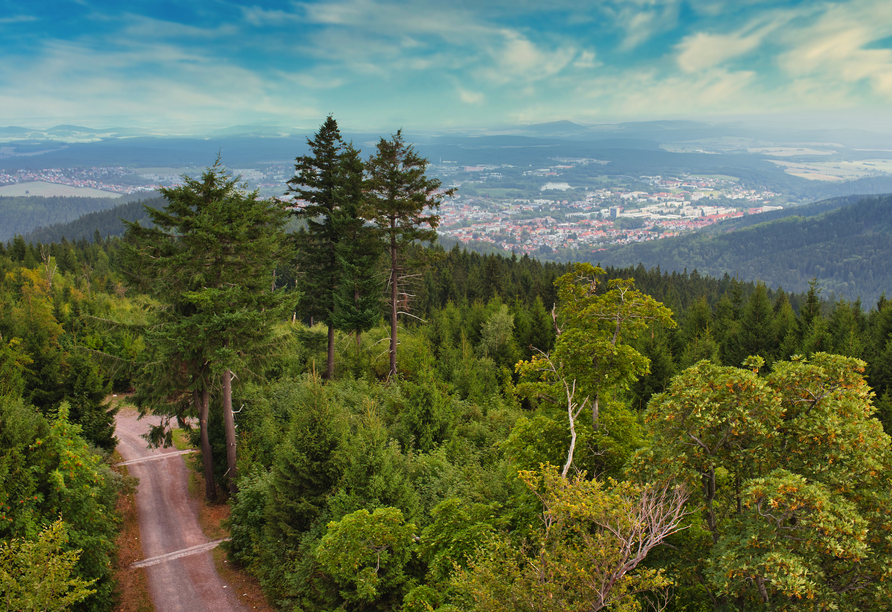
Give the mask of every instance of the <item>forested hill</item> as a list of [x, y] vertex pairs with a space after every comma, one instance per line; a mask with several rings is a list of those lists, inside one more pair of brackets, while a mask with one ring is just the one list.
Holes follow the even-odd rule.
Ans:
[[41, 225], [47, 224], [51, 220], [57, 223], [63, 223], [77, 219], [89, 213], [112, 208], [124, 201], [120, 198], [67, 197], [57, 196], [48, 197], [38, 196], [20, 196], [8, 197], [0, 196], [0, 240], [8, 240], [17, 234], [24, 234]]
[[51, 225], [38, 227], [31, 232], [24, 235], [25, 241], [33, 243], [51, 243], [60, 242], [63, 237], [71, 241], [75, 241], [83, 239], [91, 240], [97, 231], [102, 237], [123, 236], [124, 228], [120, 220], [133, 221], [138, 221], [146, 227], [150, 222], [144, 207], [162, 208], [164, 204], [164, 199], [159, 196], [151, 199], [132, 201], [107, 210], [100, 210], [86, 214], [72, 221], [55, 223]]
[[[700, 273], [718, 277], [728, 274], [750, 281], [761, 280], [769, 286], [800, 292], [807, 290], [809, 281], [816, 277], [827, 296], [834, 295], [852, 300], [861, 298], [864, 303], [875, 303], [881, 294], [892, 288], [892, 194], [874, 197], [844, 198], [813, 205], [817, 211], [824, 207], [833, 209], [813, 216], [795, 215], [742, 228], [750, 219], [741, 220], [738, 225], [721, 226], [728, 231], [719, 235], [695, 234], [612, 249], [599, 257], [601, 263], [621, 267], [642, 264], [647, 268], [658, 266], [665, 271], [696, 270]], [[795, 210], [808, 214], [809, 209]]]

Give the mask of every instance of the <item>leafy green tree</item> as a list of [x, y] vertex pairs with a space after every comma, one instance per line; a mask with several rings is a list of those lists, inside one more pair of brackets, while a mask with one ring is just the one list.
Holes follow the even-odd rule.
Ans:
[[757, 283], [755, 292], [751, 295], [742, 313], [741, 322], [740, 348], [744, 356], [758, 355], [770, 363], [777, 350], [777, 341], [773, 334], [774, 313], [771, 304], [768, 299], [767, 289], [763, 283]]
[[892, 463], [890, 440], [872, 414], [871, 393], [862, 376], [864, 363], [856, 359], [819, 353], [810, 359], [775, 363], [769, 376], [760, 376], [761, 357], [747, 359], [746, 370], [702, 362], [678, 375], [668, 391], [652, 400], [646, 418], [653, 437], [651, 447], [638, 458], [637, 470], [644, 474], [676, 477], [688, 483], [701, 510], [707, 531], [696, 573], [717, 603], [744, 611], [760, 604], [783, 610], [807, 605], [811, 609], [867, 610], [892, 596], [888, 581], [892, 565], [892, 523], [887, 510], [892, 498], [886, 482]]
[[297, 218], [306, 219], [307, 231], [297, 234], [302, 291], [307, 295], [310, 315], [322, 319], [328, 327], [327, 379], [334, 376], [334, 330], [337, 322], [362, 330], [369, 329], [369, 305], [359, 301], [372, 295], [363, 279], [371, 274], [371, 270], [362, 268], [373, 263], [362, 219], [359, 215], [362, 198], [362, 162], [352, 144], [344, 144], [336, 121], [330, 114], [312, 139], [307, 139], [311, 154], [297, 157], [295, 161], [295, 174], [289, 182], [288, 192], [298, 197]]
[[519, 393], [565, 407], [570, 431], [570, 445], [562, 473], [565, 477], [572, 465], [577, 437], [576, 420], [584, 410], [591, 409], [593, 429], [598, 430], [600, 423], [601, 396], [611, 392], [624, 391], [640, 376], [649, 371], [649, 360], [629, 344], [653, 322], [674, 327], [670, 311], [648, 296], [634, 289], [633, 280], [617, 279], [609, 281], [606, 292], [598, 293], [599, 279], [605, 271], [590, 264], [576, 263], [573, 270], [556, 281], [562, 310], [554, 315], [558, 332], [554, 350], [549, 354], [542, 352], [531, 359], [517, 363], [517, 371], [525, 381], [518, 385]]
[[379, 322], [381, 315], [381, 284], [378, 273], [378, 265], [381, 259], [382, 251], [376, 228], [366, 222], [362, 215], [365, 209], [363, 186], [363, 163], [359, 157], [359, 152], [348, 145], [342, 155], [342, 166], [344, 170], [344, 179], [340, 191], [342, 195], [340, 205], [333, 217], [334, 232], [340, 237], [336, 247], [337, 262], [340, 267], [340, 279], [334, 298], [333, 320], [338, 329], [354, 334], [357, 351], [361, 348], [361, 334], [369, 330]]
[[282, 542], [286, 548], [296, 549], [299, 538], [325, 510], [327, 500], [336, 488], [342, 469], [338, 454], [342, 433], [336, 408], [332, 404], [318, 378], [313, 377], [307, 383], [298, 399], [287, 433], [271, 471], [269, 486], [270, 496], [265, 515], [268, 536], [273, 541]]
[[382, 507], [370, 512], [365, 508], [344, 516], [341, 520], [329, 523], [327, 531], [320, 542], [316, 554], [320, 567], [335, 580], [341, 589], [340, 594], [347, 604], [359, 608], [390, 609], [402, 601], [402, 590], [407, 580], [405, 569], [415, 545], [414, 539], [417, 529], [414, 524], [405, 522], [402, 512], [398, 508]]
[[82, 436], [91, 443], [109, 452], [113, 450], [116, 444], [114, 419], [118, 409], [108, 405], [105, 401], [110, 391], [109, 382], [103, 379], [96, 366], [81, 354], [74, 352], [69, 359], [67, 380], [65, 382], [65, 397], [70, 406], [70, 419], [82, 427]]
[[[61, 517], [64, 521], [65, 539], [60, 542], [63, 551], [79, 550], [71, 579], [91, 584], [89, 599], [77, 606], [82, 609], [101, 610], [111, 609], [113, 597], [111, 562], [117, 526], [117, 517], [114, 510], [117, 498], [117, 482], [103, 457], [80, 436], [80, 426], [69, 422], [68, 405], [63, 402], [51, 423], [33, 407], [24, 405], [20, 399], [8, 396], [0, 396], [0, 539], [8, 541], [17, 538], [36, 543], [40, 531]], [[41, 550], [47, 550], [45, 544], [36, 545]], [[30, 568], [28, 572], [39, 572], [40, 568]]]
[[[785, 292], [780, 291], [774, 305], [774, 314], [773, 329], [774, 336], [780, 344], [777, 353], [778, 359], [786, 360], [797, 354], [801, 353], [801, 343], [798, 329], [799, 323], [788, 297]], [[694, 365], [691, 363], [685, 365]]]
[[367, 178], [368, 218], [373, 221], [381, 235], [388, 258], [390, 300], [390, 376], [397, 376], [398, 314], [407, 313], [411, 297], [405, 288], [408, 266], [406, 259], [407, 248], [415, 241], [432, 241], [436, 239], [436, 228], [439, 223], [439, 216], [433, 213], [439, 208], [441, 198], [452, 196], [452, 190], [442, 191], [440, 180], [428, 178], [425, 174], [428, 161], [417, 154], [412, 146], [405, 144], [400, 129], [390, 140], [380, 139], [376, 153], [366, 163]]
[[13, 338], [5, 341], [0, 337], [0, 396], [19, 396], [23, 393], [25, 385], [24, 374], [27, 366], [33, 361], [22, 351], [20, 338]]
[[90, 587], [96, 580], [85, 580], [72, 576], [81, 551], [75, 550], [63, 551], [68, 539], [61, 518], [40, 532], [34, 540], [16, 538], [9, 542], [0, 544], [0, 603], [8, 610], [27, 612], [60, 612], [95, 593]]
[[633, 484], [586, 480], [583, 474], [568, 479], [560, 475], [554, 467], [545, 467], [539, 473], [521, 472], [521, 477], [542, 503], [542, 526], [528, 543], [519, 545], [503, 535], [492, 537], [467, 565], [455, 573], [452, 583], [458, 594], [460, 609], [493, 612], [513, 612], [518, 610], [551, 611], [595, 611], [604, 609], [637, 610], [638, 599], [650, 595], [664, 598], [671, 581], [659, 570], [639, 567], [651, 549], [682, 528], [686, 495], [681, 489], [665, 487], [640, 487]]

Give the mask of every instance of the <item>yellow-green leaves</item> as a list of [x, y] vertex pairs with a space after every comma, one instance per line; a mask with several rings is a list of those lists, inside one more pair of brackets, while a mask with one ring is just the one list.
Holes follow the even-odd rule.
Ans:
[[90, 587], [96, 580], [85, 580], [71, 577], [82, 551], [63, 551], [63, 546], [69, 541], [61, 518], [46, 528], [34, 540], [14, 538], [9, 542], [0, 544], [0, 604], [7, 610], [17, 610], [25, 612], [59, 612], [95, 593]]
[[530, 542], [518, 544], [505, 535], [494, 535], [467, 566], [457, 571], [452, 581], [464, 609], [497, 612], [524, 610], [572, 612], [592, 612], [603, 609], [620, 610], [638, 610], [639, 598], [666, 588], [672, 583], [661, 571], [638, 568], [648, 552], [681, 527], [686, 496], [683, 490], [668, 486], [645, 486], [610, 481], [586, 480], [584, 473], [566, 479], [551, 465], [538, 470], [521, 472], [520, 476], [542, 503], [541, 526]]
[[871, 393], [862, 376], [864, 363], [856, 359], [819, 353], [810, 358], [774, 363], [770, 375], [760, 376], [761, 358], [746, 359], [745, 369], [721, 367], [702, 361], [675, 378], [670, 388], [651, 402], [646, 417], [652, 436], [651, 447], [639, 456], [635, 470], [642, 474], [683, 477], [692, 487], [714, 545], [699, 565], [716, 597], [753, 605], [768, 604], [777, 609], [793, 609], [807, 599], [818, 609], [869, 609], [892, 596], [888, 578], [892, 576], [892, 520], [888, 511], [892, 500], [888, 476], [892, 462], [889, 438], [872, 416]]
[[406, 579], [403, 569], [411, 554], [415, 524], [404, 522], [402, 512], [397, 508], [385, 507], [376, 509], [371, 513], [364, 508], [346, 516], [339, 521], [331, 522], [316, 551], [317, 559], [323, 571], [330, 575], [341, 588], [341, 596], [350, 603], [371, 602], [389, 594], [403, 584]]

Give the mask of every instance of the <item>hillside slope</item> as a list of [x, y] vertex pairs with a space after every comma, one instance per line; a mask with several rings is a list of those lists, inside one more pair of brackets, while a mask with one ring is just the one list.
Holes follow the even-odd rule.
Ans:
[[696, 270], [700, 273], [720, 277], [726, 273], [744, 280], [760, 280], [772, 287], [781, 286], [787, 290], [806, 291], [811, 278], [817, 278], [826, 296], [834, 295], [852, 300], [861, 298], [865, 305], [871, 305], [885, 292], [892, 294], [892, 195], [869, 197], [847, 197], [795, 209], [796, 213], [777, 220], [741, 227], [756, 220], [751, 217], [740, 222], [717, 226], [715, 235], [704, 233], [615, 248], [601, 254], [599, 261], [604, 265], [627, 266], [641, 263], [646, 267], [658, 266], [665, 271]]
[[63, 223], [77, 219], [89, 213], [111, 209], [132, 198], [128, 197], [120, 198], [71, 197], [55, 196], [46, 197], [38, 196], [0, 196], [0, 240], [10, 240], [17, 234], [24, 234], [51, 221]]
[[60, 242], [63, 236], [70, 241], [85, 239], [91, 241], [97, 230], [102, 237], [113, 236], [122, 236], [124, 231], [121, 219], [129, 221], [139, 221], [143, 226], [151, 224], [143, 205], [159, 208], [163, 207], [165, 201], [160, 196], [121, 204], [111, 209], [92, 212], [79, 217], [72, 221], [39, 227], [24, 235], [26, 242], [35, 243], [47, 243]]

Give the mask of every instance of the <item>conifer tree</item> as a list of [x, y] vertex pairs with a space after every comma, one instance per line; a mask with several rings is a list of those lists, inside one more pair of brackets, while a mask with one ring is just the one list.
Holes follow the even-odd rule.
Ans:
[[369, 215], [380, 232], [388, 258], [390, 298], [390, 377], [397, 374], [398, 315], [408, 309], [408, 303], [411, 297], [405, 289], [406, 274], [409, 268], [406, 255], [407, 247], [415, 241], [430, 242], [435, 240], [439, 217], [435, 212], [439, 209], [440, 198], [452, 196], [453, 190], [441, 191], [440, 180], [428, 178], [425, 174], [428, 163], [427, 159], [420, 157], [411, 145], [406, 144], [400, 130], [388, 140], [381, 139], [377, 146], [377, 152], [367, 162]]
[[345, 170], [341, 191], [342, 197], [340, 206], [333, 218], [333, 225], [339, 238], [336, 248], [336, 256], [340, 274], [339, 284], [334, 296], [333, 320], [337, 328], [354, 334], [357, 350], [361, 344], [361, 334], [374, 326], [380, 318], [380, 282], [376, 277], [377, 267], [381, 257], [381, 249], [376, 229], [367, 223], [362, 216], [364, 201], [363, 163], [358, 151], [348, 146], [343, 154], [342, 163]]
[[[330, 114], [312, 139], [307, 139], [311, 154], [296, 157], [295, 162], [295, 174], [289, 182], [288, 192], [296, 195], [299, 207], [296, 216], [307, 221], [306, 231], [297, 234], [301, 279], [300, 288], [306, 296], [310, 316], [320, 318], [328, 326], [328, 344], [326, 378], [331, 379], [334, 374], [334, 333], [336, 322], [336, 297], [344, 285], [357, 285], [351, 280], [359, 274], [351, 266], [366, 263], [361, 260], [357, 263], [349, 246], [339, 249], [339, 245], [351, 231], [356, 231], [356, 223], [362, 224], [358, 214], [361, 200], [362, 163], [353, 145], [343, 142], [336, 120]], [[344, 270], [339, 259], [346, 262], [349, 278], [346, 283], [341, 282]]]
[[269, 291], [268, 280], [284, 240], [283, 229], [287, 214], [279, 202], [258, 199], [256, 192], [245, 194], [240, 183], [225, 170], [219, 160], [197, 180], [186, 176], [182, 186], [160, 190], [168, 202], [163, 210], [146, 207], [154, 228], [128, 223], [123, 253], [130, 280], [164, 304], [158, 311], [159, 324], [149, 333], [163, 368], [146, 368], [140, 399], [145, 407], [168, 408], [172, 397], [191, 402], [199, 415], [207, 499], [215, 499], [213, 467], [208, 430], [210, 394], [216, 376], [221, 380], [231, 490], [235, 482], [235, 432], [231, 400], [232, 368], [243, 362], [244, 355], [266, 339], [271, 321], [280, 314], [289, 296]]

